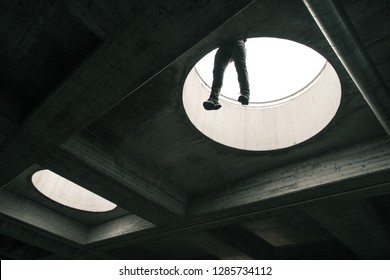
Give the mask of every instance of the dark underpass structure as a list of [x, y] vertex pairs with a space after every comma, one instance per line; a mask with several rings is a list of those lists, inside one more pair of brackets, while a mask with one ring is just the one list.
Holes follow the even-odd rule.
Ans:
[[[99, 259], [107, 260], [134, 259], [265, 259], [269, 260], [288, 259], [390, 259], [390, 19], [390, 2], [366, 0], [297, 0], [285, 1], [263, 0], [178, 1], [41, 0], [37, 1], [0, 1], [0, 255], [2, 259], [58, 259], [62, 260]], [[209, 88], [194, 66], [222, 43], [236, 38], [249, 38], [247, 43], [260, 38], [277, 38], [301, 44], [320, 54], [326, 61], [300, 91], [282, 98], [244, 107], [234, 100], [221, 96], [221, 110], [211, 112], [203, 110], [202, 103], [209, 94]], [[249, 75], [260, 82], [271, 78], [271, 71], [261, 74], [254, 71]], [[287, 83], [285, 77], [275, 83]]]

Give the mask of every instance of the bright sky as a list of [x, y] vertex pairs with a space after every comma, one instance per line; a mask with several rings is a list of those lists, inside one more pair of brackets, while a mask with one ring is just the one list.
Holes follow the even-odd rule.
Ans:
[[[247, 40], [246, 44], [247, 54], [247, 65], [251, 94], [250, 102], [264, 102], [277, 100], [290, 95], [298, 91], [307, 85], [316, 77], [323, 67], [326, 61], [320, 54], [310, 48], [298, 43], [284, 39], [270, 38], [254, 38]], [[238, 98], [240, 92], [235, 69], [233, 61], [226, 69], [221, 94], [234, 99]], [[195, 65], [203, 80], [211, 87], [214, 58], [216, 49], [208, 54]]]

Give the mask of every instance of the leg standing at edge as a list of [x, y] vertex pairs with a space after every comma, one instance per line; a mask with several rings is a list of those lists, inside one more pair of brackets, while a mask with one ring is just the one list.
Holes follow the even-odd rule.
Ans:
[[208, 100], [203, 103], [204, 108], [207, 110], [217, 110], [222, 107], [218, 101], [219, 97], [219, 94], [223, 84], [223, 78], [226, 68], [230, 62], [234, 61], [234, 62], [238, 77], [238, 81], [240, 86], [240, 95], [238, 101], [243, 105], [247, 105], [249, 102], [249, 98], [250, 92], [249, 88], [248, 75], [246, 65], [246, 55], [245, 40], [239, 40], [233, 41], [223, 45], [218, 50], [215, 56], [214, 62], [213, 77], [213, 82], [210, 96]]

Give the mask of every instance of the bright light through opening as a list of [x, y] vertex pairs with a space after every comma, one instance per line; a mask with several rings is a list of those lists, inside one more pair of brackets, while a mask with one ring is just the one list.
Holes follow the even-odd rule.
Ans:
[[[250, 102], [259, 103], [270, 102], [288, 97], [300, 91], [313, 81], [323, 69], [326, 62], [325, 58], [310, 48], [298, 43], [289, 40], [274, 38], [255, 38], [247, 40], [246, 44], [247, 54], [247, 66], [251, 93]], [[240, 92], [237, 78], [237, 74], [233, 62], [226, 68], [221, 95], [237, 101]], [[216, 49], [208, 54], [196, 64], [196, 68], [200, 76], [209, 87], [211, 87], [213, 78], [212, 73]]]
[[80, 210], [94, 212], [104, 212], [112, 210], [117, 206], [115, 204], [101, 197], [78, 185], [66, 179], [51, 171], [46, 169], [47, 170], [41, 170], [33, 174], [32, 179], [33, 184], [42, 194], [55, 201], [66, 206]]

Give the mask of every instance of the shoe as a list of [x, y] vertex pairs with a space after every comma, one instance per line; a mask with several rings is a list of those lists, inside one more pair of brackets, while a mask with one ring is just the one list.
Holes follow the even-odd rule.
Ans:
[[249, 103], [249, 96], [247, 95], [241, 94], [238, 99], [239, 102], [243, 105], [248, 105]]
[[218, 101], [218, 100], [211, 98], [208, 99], [208, 100], [203, 103], [203, 106], [205, 110], [217, 110], [221, 108], [221, 105]]

